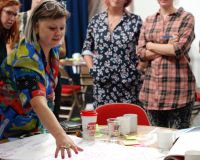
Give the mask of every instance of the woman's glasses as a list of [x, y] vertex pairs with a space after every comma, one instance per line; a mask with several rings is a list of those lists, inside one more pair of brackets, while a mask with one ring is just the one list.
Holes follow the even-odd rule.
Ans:
[[44, 5], [46, 9], [50, 11], [51, 10], [55, 9], [55, 7], [58, 7], [64, 10], [66, 9], [66, 5], [65, 1], [54, 1], [56, 2], [53, 1], [51, 2], [45, 3], [45, 5]]
[[2, 11], [6, 13], [9, 17], [13, 17], [16, 18], [18, 14], [19, 13], [16, 13], [12, 11], [4, 9]]

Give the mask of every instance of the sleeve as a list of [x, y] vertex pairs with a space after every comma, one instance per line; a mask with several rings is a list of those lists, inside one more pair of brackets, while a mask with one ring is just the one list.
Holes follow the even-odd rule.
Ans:
[[137, 54], [141, 61], [144, 61], [146, 50], [146, 42], [147, 44], [145, 37], [145, 29], [146, 21], [145, 21], [142, 26], [140, 32], [140, 34], [138, 42], [137, 50]]
[[19, 97], [23, 107], [27, 106], [27, 104], [29, 104], [31, 99], [37, 96], [42, 96], [46, 97], [46, 93], [45, 82], [43, 78], [36, 72], [32, 70], [24, 68], [19, 68], [15, 69], [15, 78], [17, 89], [19, 93]]
[[87, 30], [86, 39], [85, 39], [82, 51], [82, 55], [91, 55], [92, 57], [93, 53], [92, 53], [94, 49], [94, 23], [95, 25], [94, 19], [96, 18], [93, 18], [89, 24]]
[[136, 27], [137, 31], [135, 36], [137, 44], [138, 46], [138, 42], [141, 28], [142, 24], [142, 20], [140, 16], [137, 16], [137, 20]]
[[179, 40], [176, 44], [175, 42], [174, 45], [176, 56], [177, 58], [183, 55], [183, 54], [187, 54], [195, 37], [194, 30], [194, 19], [193, 15], [189, 14], [183, 19], [181, 26], [179, 30]]

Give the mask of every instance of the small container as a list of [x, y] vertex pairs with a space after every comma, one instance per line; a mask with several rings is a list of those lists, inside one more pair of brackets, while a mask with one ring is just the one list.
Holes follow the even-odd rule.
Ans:
[[119, 143], [120, 129], [120, 123], [119, 119], [115, 118], [109, 118], [107, 119], [108, 131], [108, 137], [109, 135], [108, 141], [112, 143]]
[[80, 114], [81, 115], [82, 123], [82, 131], [83, 129], [82, 135], [83, 133], [83, 139], [86, 140], [94, 140], [95, 138], [96, 128], [97, 116], [97, 112], [94, 110], [82, 110]]

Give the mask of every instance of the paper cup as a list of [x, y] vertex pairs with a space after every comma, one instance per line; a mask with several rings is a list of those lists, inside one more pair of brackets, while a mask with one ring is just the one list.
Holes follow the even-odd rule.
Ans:
[[117, 117], [117, 120], [118, 118], [120, 125], [120, 129], [119, 127], [120, 133], [121, 135], [125, 135], [130, 133], [130, 121], [129, 117], [119, 116], [121, 117]]
[[131, 132], [137, 132], [137, 128], [138, 122], [137, 114], [124, 114], [123, 116], [128, 118], [129, 120], [129, 124], [130, 126], [129, 125], [130, 131]]
[[82, 122], [83, 138], [83, 139], [88, 140], [93, 140], [95, 139], [96, 127], [97, 116], [97, 112], [93, 110], [82, 110], [80, 114], [81, 116]]
[[158, 139], [158, 147], [163, 150], [170, 150], [170, 148], [171, 148], [173, 144], [175, 139], [175, 135], [173, 131], [167, 130], [162, 130], [157, 133]]
[[72, 58], [76, 61], [80, 61], [81, 55], [80, 53], [73, 53]]
[[200, 150], [189, 150], [185, 152], [185, 160], [200, 160]]

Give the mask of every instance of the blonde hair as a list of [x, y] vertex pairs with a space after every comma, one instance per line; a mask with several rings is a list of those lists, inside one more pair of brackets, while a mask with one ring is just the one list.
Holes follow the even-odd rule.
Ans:
[[66, 17], [66, 21], [70, 14], [66, 9], [65, 6], [61, 4], [61, 3], [54, 0], [43, 0], [32, 12], [29, 19], [28, 20], [25, 30], [25, 37], [26, 41], [28, 41], [33, 44], [38, 44], [38, 36], [36, 32], [36, 25], [39, 20], [50, 19], [58, 19], [64, 17]]

